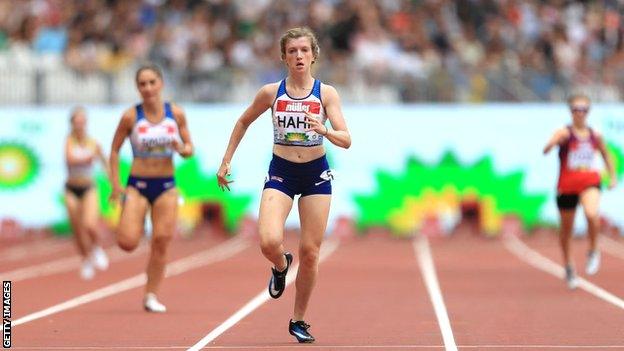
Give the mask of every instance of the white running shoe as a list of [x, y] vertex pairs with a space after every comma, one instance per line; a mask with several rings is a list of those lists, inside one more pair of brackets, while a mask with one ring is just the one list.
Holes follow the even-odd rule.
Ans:
[[567, 286], [570, 290], [573, 290], [577, 288], [578, 284], [578, 282], [574, 268], [572, 265], [566, 265], [565, 268], [565, 278]]
[[91, 259], [95, 267], [100, 270], [106, 270], [109, 266], [109, 260], [104, 250], [99, 246], [95, 246], [92, 251], [91, 254]]
[[147, 312], [162, 313], [166, 312], [166, 306], [165, 306], [158, 301], [155, 294], [153, 293], [147, 293], [144, 298], [144, 308]]
[[95, 274], [95, 268], [92, 263], [90, 259], [84, 259], [80, 269], [80, 277], [84, 280], [90, 280], [94, 278]]
[[587, 260], [586, 265], [586, 272], [588, 275], [592, 275], [596, 274], [599, 269], [600, 265], [601, 257], [600, 251], [596, 250], [592, 250], [590, 251], [589, 251]]

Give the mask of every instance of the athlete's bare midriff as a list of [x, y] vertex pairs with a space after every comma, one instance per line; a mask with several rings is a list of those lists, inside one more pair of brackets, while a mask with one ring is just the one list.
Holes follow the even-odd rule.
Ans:
[[297, 163], [303, 163], [311, 161], [317, 159], [321, 157], [325, 154], [325, 148], [321, 145], [314, 146], [310, 147], [298, 146], [288, 146], [284, 145], [274, 144], [273, 153], [278, 156], [289, 161]]
[[135, 158], [132, 163], [130, 174], [134, 176], [143, 177], [165, 177], [172, 176], [174, 172], [173, 162], [171, 158]]

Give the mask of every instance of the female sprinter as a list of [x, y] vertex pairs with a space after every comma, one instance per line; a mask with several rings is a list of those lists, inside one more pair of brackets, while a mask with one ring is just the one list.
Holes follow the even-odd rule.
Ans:
[[108, 266], [108, 258], [100, 245], [97, 230], [97, 223], [99, 211], [97, 192], [93, 184], [92, 174], [94, 161], [96, 158], [102, 163], [108, 176], [109, 173], [105, 157], [100, 146], [95, 140], [88, 136], [86, 131], [87, 117], [85, 109], [77, 106], [72, 112], [70, 117], [71, 131], [66, 140], [65, 147], [65, 157], [68, 174], [65, 186], [65, 202], [70, 223], [74, 233], [74, 238], [79, 252], [82, 257], [82, 263], [79, 275], [85, 280], [92, 279], [95, 274], [95, 268], [105, 270]]
[[[149, 64], [138, 69], [135, 76], [137, 87], [142, 99], [141, 103], [126, 110], [123, 115], [113, 138], [110, 159], [113, 187], [112, 199], [116, 199], [123, 193], [123, 207], [117, 233], [118, 246], [127, 251], [132, 251], [137, 247], [144, 231], [144, 222], [148, 207], [151, 208], [151, 219], [153, 226], [150, 257], [147, 268], [147, 282], [144, 299], [144, 309], [149, 312], [166, 312], [166, 307], [157, 300], [156, 295], [163, 279], [168, 246], [176, 229], [178, 194], [173, 176], [174, 170], [172, 158], [174, 150], [184, 157], [192, 156], [193, 149], [185, 115], [181, 108], [168, 102], [163, 102], [161, 94], [164, 85], [161, 71], [157, 66]], [[133, 154], [133, 160], [125, 191], [120, 184], [119, 175], [119, 151], [126, 137], [130, 138]]]
[[[268, 109], [272, 109], [274, 136], [273, 156], [262, 194], [259, 215], [259, 231], [262, 253], [274, 265], [269, 285], [269, 295], [278, 299], [284, 291], [286, 275], [294, 256], [285, 251], [282, 244], [285, 221], [291, 209], [295, 195], [300, 195], [298, 202], [301, 231], [299, 247], [300, 266], [297, 274], [294, 312], [289, 324], [289, 332], [301, 343], [313, 342], [314, 338], [308, 331], [309, 325], [304, 322], [304, 317], [316, 279], [320, 247], [325, 233], [330, 205], [332, 175], [329, 168], [322, 143], [325, 138], [339, 147], [350, 148], [351, 138], [342, 114], [338, 93], [333, 87], [322, 83], [311, 76], [311, 67], [318, 58], [319, 48], [315, 35], [307, 28], [295, 28], [287, 31], [280, 40], [281, 58], [285, 62], [288, 72], [287, 78], [279, 82], [266, 85], [261, 88], [252, 103], [236, 122], [220, 167], [217, 174], [220, 187], [227, 190], [232, 181], [226, 179], [230, 172], [230, 162], [237, 147], [249, 125]], [[325, 126], [326, 118], [330, 120], [333, 130]]]
[[570, 256], [570, 240], [572, 233], [576, 208], [580, 201], [583, 208], [587, 222], [589, 242], [589, 248], [586, 264], [586, 274], [593, 275], [598, 271], [600, 263], [600, 254], [597, 244], [597, 237], [599, 230], [599, 206], [601, 177], [596, 165], [596, 153], [600, 152], [610, 176], [609, 188], [613, 188], [617, 184], [613, 166], [608, 156], [602, 136], [587, 125], [587, 118], [590, 107], [590, 99], [584, 95], [574, 95], [567, 101], [572, 115], [572, 124], [556, 131], [545, 146], [543, 151], [546, 155], [554, 146], [559, 145], [560, 172], [557, 187], [557, 204], [561, 218], [560, 233], [560, 242], [565, 268], [565, 277], [568, 288], [575, 289], [577, 285], [576, 274]]

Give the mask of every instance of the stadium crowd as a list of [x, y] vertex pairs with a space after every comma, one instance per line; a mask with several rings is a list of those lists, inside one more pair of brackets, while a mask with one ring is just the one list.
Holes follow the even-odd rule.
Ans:
[[255, 89], [261, 84], [281, 79], [285, 73], [279, 58], [278, 37], [284, 29], [305, 24], [319, 35], [322, 53], [316, 71], [319, 78], [339, 87], [347, 101], [409, 102], [560, 101], [571, 91], [585, 91], [596, 101], [618, 101], [624, 82], [624, 0], [585, 1], [491, 0], [129, 0], [2, 0], [0, 4], [0, 65], [11, 70], [21, 67], [50, 70], [62, 66], [79, 75], [105, 74], [114, 75], [134, 68], [141, 62], [149, 60], [161, 65], [183, 100], [206, 101], [236, 101], [237, 94], [227, 94], [239, 87]]

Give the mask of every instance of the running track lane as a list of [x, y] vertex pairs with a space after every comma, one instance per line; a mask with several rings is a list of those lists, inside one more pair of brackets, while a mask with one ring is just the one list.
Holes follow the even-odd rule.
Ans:
[[307, 350], [407, 350], [420, 346], [435, 345], [435, 349], [441, 350], [442, 340], [438, 324], [421, 277], [410, 241], [370, 236], [363, 238], [358, 238], [341, 243], [336, 252], [320, 265], [317, 285], [311, 299], [306, 319], [312, 326], [310, 330], [317, 340], [314, 344], [300, 346], [288, 332], [288, 321], [291, 316], [294, 302], [295, 286], [291, 284], [280, 299], [269, 301], [228, 330], [208, 346], [212, 348], [226, 347], [230, 350], [252, 350], [258, 348], [281, 350], [297, 349], [302, 346]]
[[[460, 349], [497, 350], [541, 350], [556, 349], [575, 350], [582, 346], [591, 346], [591, 350], [600, 350], [599, 346], [618, 346], [624, 350], [622, 327], [624, 320], [622, 310], [582, 291], [569, 292], [562, 281], [525, 263], [506, 249], [501, 238], [489, 239], [474, 237], [455, 237], [451, 239], [439, 238], [431, 242], [438, 275], [457, 344]], [[553, 241], [549, 246], [556, 245]]]
[[266, 284], [268, 265], [262, 256], [256, 243], [252, 242], [245, 250], [225, 260], [165, 279], [159, 297], [169, 310], [165, 315], [145, 313], [142, 309], [141, 300], [143, 292], [142, 287], [133, 289], [62, 312], [50, 317], [19, 326], [14, 329], [14, 343], [17, 348], [33, 349], [37, 348], [62, 350], [75, 349], [106, 349], [115, 348], [132, 350], [165, 348], [172, 349], [185, 349], [204, 335], [206, 329], [214, 328], [256, 293], [258, 288]]
[[[141, 253], [137, 255], [128, 254], [118, 262], [112, 262], [108, 270], [103, 272], [98, 271], [94, 279], [87, 281], [80, 279], [77, 269], [57, 274], [30, 279], [13, 284], [13, 295], [15, 301], [13, 305], [13, 320], [72, 298], [144, 272], [147, 264], [149, 249], [143, 248]], [[223, 238], [204, 237], [200, 235], [193, 239], [175, 239], [171, 244], [169, 255], [169, 262], [216, 245], [224, 240]], [[140, 244], [147, 246], [147, 241]]]

